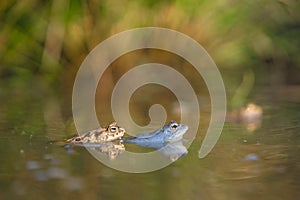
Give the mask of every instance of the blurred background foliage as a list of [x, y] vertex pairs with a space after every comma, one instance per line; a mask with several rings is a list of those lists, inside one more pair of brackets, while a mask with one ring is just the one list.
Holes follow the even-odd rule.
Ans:
[[262, 1], [256, 0], [247, 2], [234, 0], [218, 1], [179, 0], [175, 1], [165, 0], [160, 1], [148, 0], [143, 1], [129, 0], [112, 1], [106, 0], [98, 1], [94, 0], [86, 1], [79, 0], [65, 1], [54, 0], [50, 1], [27, 0], [23, 1], [8, 0], [0, 2], [0, 79], [26, 80], [36, 78], [44, 84], [49, 85], [53, 88], [63, 88], [71, 91], [75, 74], [86, 55], [99, 43], [112, 35], [132, 28], [148, 26], [156, 26], [170, 28], [185, 33], [198, 41], [210, 54], [222, 72], [227, 72], [228, 76], [224, 74], [224, 81], [228, 91], [229, 98], [232, 98], [233, 107], [238, 105], [248, 94], [254, 86], [254, 81], [266, 84], [283, 85], [300, 83], [299, 74], [300, 59], [298, 55], [300, 43], [299, 37], [300, 33], [300, 2], [295, 0], [283, 0], [279, 1], [267, 0]]

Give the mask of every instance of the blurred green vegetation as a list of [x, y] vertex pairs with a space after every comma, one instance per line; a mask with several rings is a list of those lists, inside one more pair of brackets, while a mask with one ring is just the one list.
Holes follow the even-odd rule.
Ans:
[[13, 76], [23, 77], [28, 76], [41, 76], [51, 83], [64, 82], [66, 78], [65, 71], [73, 76], [88, 52], [100, 42], [113, 34], [136, 27], [151, 26], [157, 26], [171, 28], [185, 33], [194, 38], [206, 48], [221, 69], [235, 69], [241, 72], [236, 81], [240, 82], [246, 68], [266, 68], [271, 72], [277, 69], [299, 68], [300, 60], [298, 56], [300, 28], [299, 1], [293, 0], [272, 1], [268, 0], [262, 1], [256, 0], [249, 2], [231, 0], [223, 1], [209, 1], [183, 0], [171, 1], [167, 0], [161, 1], [148, 0], [144, 1], [130, 1], [126, 0], [116, 1], [105, 0], [101, 1], [83, 1], [79, 0], [67, 1], [44, 1], [32, 0], [18, 1], [10, 0], [0, 2], [0, 77], [5, 78]]

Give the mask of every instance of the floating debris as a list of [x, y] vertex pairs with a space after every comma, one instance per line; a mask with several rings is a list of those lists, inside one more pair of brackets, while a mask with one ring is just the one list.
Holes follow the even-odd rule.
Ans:
[[249, 103], [247, 106], [240, 109], [236, 111], [230, 112], [226, 117], [226, 121], [231, 122], [233, 122], [241, 124], [241, 125], [246, 127], [246, 128], [249, 132], [253, 132], [255, 130], [260, 127], [262, 120], [263, 115], [263, 111], [261, 107], [253, 103]]

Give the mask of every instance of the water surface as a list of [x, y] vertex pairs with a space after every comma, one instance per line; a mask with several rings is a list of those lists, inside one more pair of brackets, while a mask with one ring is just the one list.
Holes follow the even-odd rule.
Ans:
[[[137, 174], [123, 173], [107, 167], [99, 162], [84, 148], [75, 148], [74, 153], [70, 154], [60, 145], [52, 145], [49, 141], [65, 139], [76, 133], [73, 125], [69, 93], [62, 94], [34, 80], [17, 81], [1, 80], [0, 131], [0, 199], [69, 199], [210, 199], [262, 199], [266, 200], [283, 199], [300, 199], [300, 159], [299, 155], [300, 103], [283, 98], [275, 100], [264, 93], [258, 93], [261, 97], [257, 103], [262, 106], [264, 114], [262, 124], [256, 130], [249, 132], [245, 126], [232, 122], [226, 122], [221, 137], [212, 152], [203, 159], [198, 159], [198, 153], [205, 130], [205, 121], [209, 121], [209, 114], [204, 103], [202, 116], [204, 128], [199, 130], [198, 136], [189, 149], [187, 155], [165, 168], [151, 173]], [[108, 123], [111, 117], [104, 118]]]

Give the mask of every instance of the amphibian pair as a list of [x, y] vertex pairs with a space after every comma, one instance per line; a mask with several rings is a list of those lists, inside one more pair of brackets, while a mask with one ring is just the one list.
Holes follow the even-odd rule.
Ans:
[[129, 137], [128, 139], [122, 139], [124, 135], [125, 129], [119, 126], [118, 126], [116, 122], [111, 123], [110, 125], [104, 128], [99, 128], [88, 132], [81, 136], [74, 137], [67, 140], [67, 143], [77, 145], [91, 145], [99, 143], [103, 143], [118, 140], [122, 140], [128, 143], [133, 143], [137, 145], [146, 147], [155, 148], [166, 144], [172, 142], [176, 141], [181, 140], [183, 136], [188, 129], [188, 126], [180, 124], [172, 120], [169, 124], [153, 132], [139, 135], [135, 137]]

